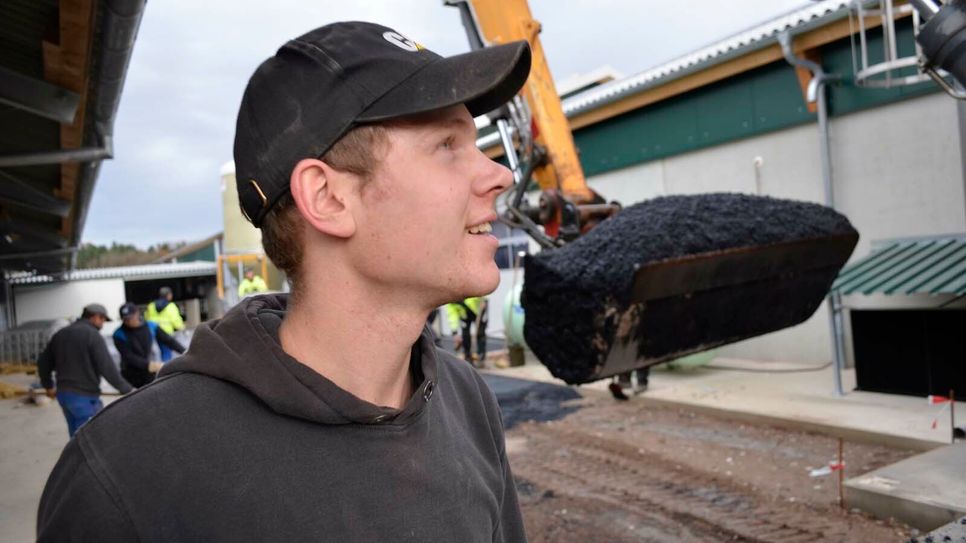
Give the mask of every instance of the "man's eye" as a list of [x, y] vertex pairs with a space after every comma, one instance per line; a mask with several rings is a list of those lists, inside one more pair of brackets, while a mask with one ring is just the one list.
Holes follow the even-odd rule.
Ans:
[[440, 144], [440, 148], [441, 147], [448, 150], [453, 148], [455, 144], [455, 140], [451, 137], [447, 137], [447, 138], [443, 140]]

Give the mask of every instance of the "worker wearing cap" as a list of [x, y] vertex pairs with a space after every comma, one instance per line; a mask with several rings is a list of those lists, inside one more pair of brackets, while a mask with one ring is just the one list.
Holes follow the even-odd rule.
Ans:
[[[439, 304], [493, 292], [501, 279], [494, 258], [499, 242], [490, 232], [496, 197], [511, 185], [512, 173], [477, 149], [474, 119], [513, 98], [528, 77], [531, 53], [524, 40], [443, 58], [396, 30], [369, 22], [330, 24], [287, 42], [256, 70], [243, 94], [233, 148], [241, 212], [261, 231], [264, 251], [288, 278], [292, 293], [246, 297], [220, 319], [199, 326], [187, 353], [165, 366], [156, 382], [125, 399], [78, 433], [78, 444], [68, 445], [48, 481], [38, 516], [38, 539], [61, 535], [103, 541], [481, 541], [520, 542], [526, 540], [496, 398], [476, 370], [435, 345], [425, 317]], [[74, 503], [84, 503], [84, 514], [71, 510]], [[152, 470], [140, 469], [149, 457]]]
[[[185, 326], [179, 310], [176, 304], [172, 303], [173, 295], [171, 288], [166, 286], [160, 288], [158, 298], [147, 305], [145, 316], [145, 320], [157, 324], [159, 328], [169, 335], [173, 335], [176, 331], [182, 330]], [[172, 359], [172, 350], [162, 343], [160, 350], [161, 361], [166, 362]]]
[[115, 331], [113, 335], [114, 344], [121, 356], [121, 374], [132, 386], [139, 388], [154, 381], [157, 372], [163, 367], [163, 362], [152, 360], [153, 345], [157, 343], [179, 353], [185, 352], [185, 347], [162, 329], [155, 322], [143, 321], [138, 306], [128, 301], [120, 307], [119, 312], [123, 323]]
[[[486, 337], [488, 300], [484, 297], [471, 297], [459, 302], [447, 304], [445, 308], [451, 332], [454, 338], [457, 350], [462, 347], [465, 361], [480, 362], [485, 361], [486, 349]], [[475, 324], [476, 328], [476, 335], [477, 353], [472, 353], [472, 328]], [[457, 336], [457, 330], [461, 330], [461, 335]]]
[[38, 372], [42, 386], [46, 389], [48, 397], [56, 398], [62, 409], [67, 422], [69, 435], [73, 437], [77, 429], [102, 409], [100, 382], [102, 376], [113, 386], [123, 393], [131, 392], [132, 387], [119, 373], [108, 351], [104, 339], [99, 332], [106, 321], [111, 321], [103, 304], [92, 303], [83, 308], [81, 318], [55, 333], [38, 359]]
[[243, 278], [239, 285], [238, 290], [239, 299], [251, 294], [255, 294], [267, 291], [267, 286], [263, 278], [255, 274], [251, 268], [245, 270]]

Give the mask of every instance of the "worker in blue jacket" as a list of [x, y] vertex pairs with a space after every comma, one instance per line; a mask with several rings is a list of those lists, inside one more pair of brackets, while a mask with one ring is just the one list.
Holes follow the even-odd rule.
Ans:
[[183, 353], [186, 349], [183, 345], [161, 328], [157, 323], [149, 321], [143, 321], [138, 306], [129, 302], [122, 305], [119, 311], [122, 318], [122, 325], [116, 329], [113, 335], [113, 341], [121, 356], [121, 374], [133, 386], [139, 388], [153, 381], [157, 373], [163, 366], [163, 362], [151, 360], [152, 356], [152, 346], [155, 342], [179, 353]]

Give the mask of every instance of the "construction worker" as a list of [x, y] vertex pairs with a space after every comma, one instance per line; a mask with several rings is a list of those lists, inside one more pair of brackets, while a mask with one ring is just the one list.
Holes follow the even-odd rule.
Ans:
[[56, 398], [62, 409], [67, 422], [69, 435], [73, 437], [77, 429], [102, 409], [100, 382], [102, 376], [122, 393], [130, 392], [133, 388], [119, 373], [107, 349], [104, 339], [99, 332], [105, 323], [111, 320], [102, 304], [92, 303], [83, 308], [81, 318], [55, 333], [37, 361], [39, 377], [48, 397]]
[[243, 298], [248, 295], [264, 292], [268, 290], [265, 281], [250, 268], [246, 268], [244, 272], [244, 276], [238, 287], [238, 294], [239, 298]]
[[132, 386], [139, 388], [153, 381], [157, 373], [163, 366], [163, 362], [152, 360], [153, 345], [166, 346], [171, 350], [181, 353], [185, 352], [185, 347], [173, 337], [160, 328], [157, 323], [143, 321], [138, 306], [128, 301], [120, 307], [119, 312], [123, 323], [113, 333], [114, 344], [121, 356], [121, 374]]
[[[469, 362], [482, 365], [486, 355], [486, 333], [488, 313], [488, 300], [484, 297], [469, 297], [460, 302], [447, 304], [445, 308], [451, 333], [454, 339], [454, 348], [458, 350], [462, 347], [464, 359]], [[476, 324], [476, 343], [477, 349], [475, 355], [472, 350], [472, 326]], [[461, 335], [457, 336], [457, 329], [461, 330]]]
[[517, 93], [529, 74], [530, 52], [525, 40], [443, 58], [392, 29], [369, 22], [330, 24], [288, 42], [255, 71], [242, 97], [233, 151], [242, 213], [261, 231], [264, 250], [291, 282], [292, 292], [243, 298], [220, 319], [197, 327], [188, 353], [165, 365], [158, 380], [121, 401], [86, 426], [66, 448], [46, 485], [38, 516], [38, 539], [224, 541], [526, 541], [498, 405], [482, 376], [452, 354], [435, 347], [426, 319], [431, 310], [449, 301], [490, 294], [501, 280], [494, 258], [499, 242], [490, 232], [496, 198], [513, 183], [510, 171], [478, 150], [473, 118], [498, 107]]
[[[148, 304], [146, 309], [145, 320], [157, 324], [167, 335], [172, 335], [177, 331], [184, 329], [185, 325], [179, 309], [176, 304], [172, 303], [173, 295], [172, 291], [170, 287], [165, 286], [160, 288], [158, 298]], [[172, 350], [164, 344], [159, 344], [160, 354], [162, 362], [170, 361], [172, 357]]]

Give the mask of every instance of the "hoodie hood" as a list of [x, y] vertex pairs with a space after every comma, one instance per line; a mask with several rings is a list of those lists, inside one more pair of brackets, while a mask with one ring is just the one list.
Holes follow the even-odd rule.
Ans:
[[413, 396], [401, 410], [371, 404], [356, 397], [284, 352], [278, 340], [278, 330], [286, 311], [288, 294], [272, 294], [245, 298], [221, 319], [205, 323], [196, 329], [188, 353], [165, 365], [161, 375], [168, 376], [178, 373], [201, 374], [237, 385], [249, 391], [277, 413], [323, 424], [405, 424], [424, 410], [432, 395], [424, 392], [436, 386], [438, 362], [431, 331], [426, 327], [413, 347], [411, 370], [415, 386]]
[[154, 302], [157, 311], [160, 312], [170, 303], [167, 298], [161, 297], [162, 298], [157, 298]]

